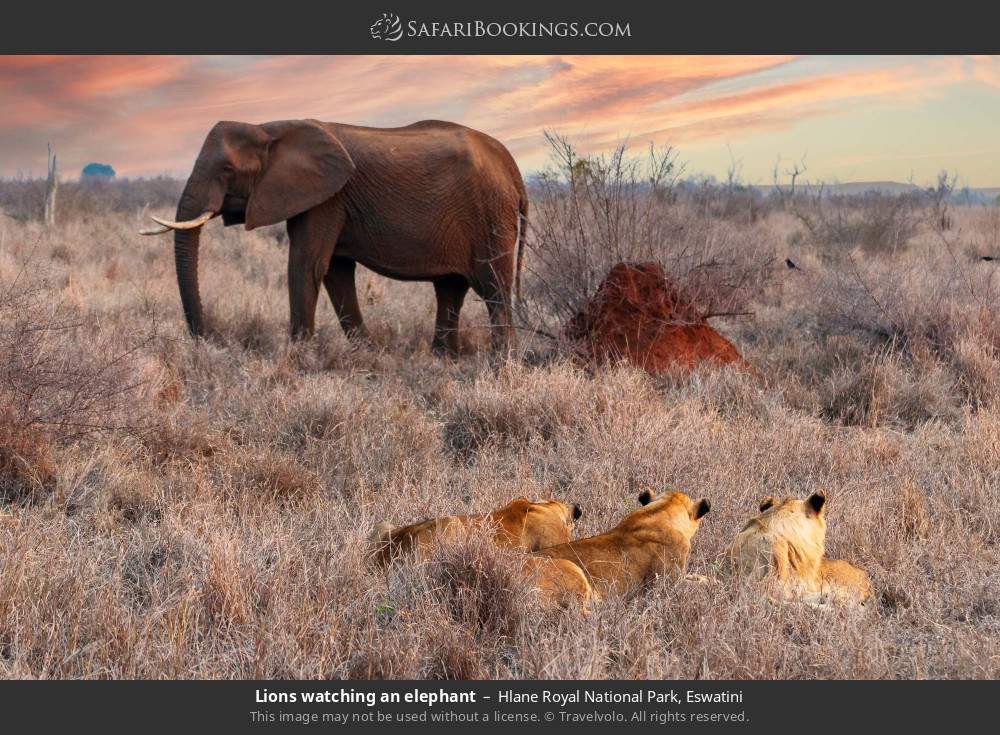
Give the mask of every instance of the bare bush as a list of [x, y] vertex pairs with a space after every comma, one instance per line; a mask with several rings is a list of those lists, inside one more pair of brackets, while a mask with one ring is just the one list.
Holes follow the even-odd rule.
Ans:
[[526, 320], [548, 334], [554, 334], [584, 306], [613, 265], [622, 262], [659, 262], [673, 281], [703, 313], [710, 316], [745, 311], [750, 300], [761, 291], [770, 276], [773, 254], [760, 233], [704, 214], [704, 202], [680, 202], [677, 185], [681, 171], [675, 150], [650, 148], [646, 158], [628, 157], [624, 143], [609, 154], [580, 158], [568, 140], [554, 133], [546, 133], [551, 149], [550, 166], [532, 183], [531, 252], [526, 261]]
[[858, 247], [868, 255], [893, 255], [906, 248], [912, 238], [916, 235], [920, 223], [919, 198], [915, 196], [874, 191], [858, 196], [847, 197], [827, 195], [822, 185], [814, 196], [808, 197], [808, 205], [803, 204], [803, 196], [795, 199], [794, 212], [807, 231], [812, 242], [821, 247], [826, 257], [835, 258]]
[[971, 340], [978, 344], [980, 369], [1000, 352], [1000, 332], [996, 325], [1000, 293], [991, 268], [968, 262], [958, 254], [954, 244], [936, 234], [932, 241], [905, 257], [887, 261], [850, 255], [839, 265], [817, 263], [797, 278], [796, 287], [803, 289], [804, 306], [815, 319], [823, 334], [859, 334], [920, 359], [925, 351], [950, 363], [965, 363], [968, 379], [973, 380], [975, 369], [969, 359]]
[[94, 327], [79, 310], [60, 298], [50, 283], [43, 279], [32, 280], [22, 271], [12, 282], [0, 283], [0, 405], [4, 405], [7, 422], [23, 429], [41, 429], [51, 435], [67, 438], [124, 425], [120, 410], [127, 405], [129, 394], [139, 385], [133, 360], [137, 347], [123, 343], [118, 335], [95, 333]]
[[56, 479], [55, 469], [51, 455], [51, 446], [46, 436], [36, 428], [20, 426], [5, 412], [0, 418], [0, 502], [18, 502], [37, 499], [54, 488]]
[[708, 178], [684, 181], [680, 185], [681, 192], [679, 199], [689, 202], [705, 219], [720, 219], [734, 222], [738, 224], [753, 225], [762, 217], [766, 216], [769, 203], [756, 189], [731, 178], [722, 184]]
[[954, 222], [950, 209], [952, 200], [957, 182], [957, 176], [949, 176], [948, 171], [943, 171], [937, 177], [936, 186], [926, 190], [926, 197], [928, 213], [928, 218], [933, 228], [941, 232], [952, 229]]
[[32, 279], [22, 269], [12, 281], [0, 282], [0, 498], [8, 502], [36, 501], [55, 488], [57, 475], [51, 442], [73, 440], [93, 433], [126, 427], [137, 413], [129, 401], [139, 382], [135, 361], [135, 347], [123, 345], [119, 335], [96, 334], [78, 309], [54, 296], [52, 285], [42, 279]]

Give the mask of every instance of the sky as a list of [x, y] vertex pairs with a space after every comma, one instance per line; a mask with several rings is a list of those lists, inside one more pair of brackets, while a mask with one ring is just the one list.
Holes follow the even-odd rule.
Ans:
[[746, 183], [770, 184], [776, 167], [782, 180], [796, 162], [806, 169], [800, 182], [898, 181], [929, 185], [942, 169], [958, 175], [961, 186], [1000, 187], [1000, 57], [584, 56], [280, 56], [276, 57], [214, 56], [1, 56], [0, 61], [0, 177], [44, 174], [47, 142], [54, 144], [64, 178], [75, 178], [87, 162], [107, 163], [123, 176], [187, 175], [206, 133], [217, 120], [260, 122], [300, 117], [389, 128], [428, 118], [456, 121], [491, 134], [509, 147], [525, 174], [543, 169], [548, 159], [545, 130], [564, 134], [584, 154], [606, 151], [624, 142], [638, 155], [651, 144], [675, 146], [688, 173], [724, 177], [732, 167]]

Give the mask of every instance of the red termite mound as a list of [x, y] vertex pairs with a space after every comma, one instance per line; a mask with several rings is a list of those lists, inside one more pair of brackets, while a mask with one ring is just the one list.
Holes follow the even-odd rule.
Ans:
[[600, 363], [624, 359], [654, 374], [678, 368], [693, 368], [701, 363], [747, 365], [734, 346], [707, 323], [704, 317], [667, 278], [661, 266], [656, 263], [619, 263], [613, 267], [592, 298], [567, 324], [564, 333], [584, 359]]

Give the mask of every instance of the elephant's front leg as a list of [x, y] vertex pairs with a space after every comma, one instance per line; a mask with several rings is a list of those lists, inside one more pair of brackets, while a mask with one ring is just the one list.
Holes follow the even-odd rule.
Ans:
[[334, 255], [331, 259], [329, 268], [324, 278], [324, 284], [345, 334], [353, 343], [370, 344], [371, 340], [363, 321], [357, 295], [355, 275], [356, 265], [355, 261]]
[[319, 289], [328, 271], [332, 255], [344, 221], [343, 207], [330, 202], [296, 216], [288, 221], [289, 248], [288, 279], [291, 335], [293, 339], [311, 338], [315, 330], [315, 316]]

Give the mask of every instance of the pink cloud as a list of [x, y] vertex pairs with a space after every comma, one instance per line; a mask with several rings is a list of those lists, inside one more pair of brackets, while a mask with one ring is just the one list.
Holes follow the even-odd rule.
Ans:
[[0, 113], [0, 175], [44, 168], [45, 143], [52, 140], [69, 175], [90, 160], [112, 163], [122, 174], [186, 173], [208, 129], [219, 119], [266, 120], [306, 117], [388, 127], [428, 118], [451, 119], [489, 132], [508, 144], [523, 166], [534, 169], [544, 161], [543, 129], [561, 130], [593, 148], [606, 148], [625, 138], [676, 142], [750, 134], [861, 103], [911, 102], [963, 77], [969, 62], [974, 79], [1000, 79], [993, 60], [942, 59], [872, 66], [845, 73], [798, 71], [795, 57], [773, 56], [687, 57], [542, 56], [410, 57], [171, 57], [151, 56], [0, 57], [0, 94], [6, 102]]

